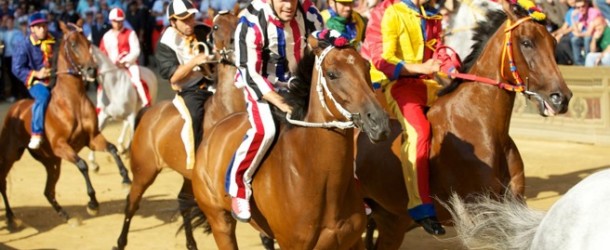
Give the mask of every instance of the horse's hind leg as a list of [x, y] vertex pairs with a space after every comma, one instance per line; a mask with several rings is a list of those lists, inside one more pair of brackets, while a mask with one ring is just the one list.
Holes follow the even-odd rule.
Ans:
[[400, 216], [393, 214], [376, 204], [371, 204], [371, 207], [374, 211], [372, 215], [378, 229], [378, 237], [374, 249], [399, 249], [401, 245], [404, 238], [404, 234], [408, 231], [409, 227], [409, 218], [405, 210], [405, 216]]
[[193, 250], [197, 249], [197, 242], [195, 242], [195, 238], [193, 236], [193, 228], [191, 225], [192, 213], [193, 209], [200, 209], [195, 201], [195, 197], [193, 194], [193, 186], [188, 178], [183, 178], [182, 189], [180, 189], [180, 193], [178, 195], [178, 204], [180, 208], [180, 215], [182, 215], [182, 221], [184, 228], [184, 233], [186, 237], [186, 249]]
[[105, 150], [110, 153], [113, 157], [118, 167], [119, 172], [123, 179], [122, 182], [125, 185], [130, 185], [131, 181], [129, 177], [128, 172], [122, 160], [119, 155], [116, 147], [105, 139], [101, 133], [98, 133], [93, 139], [89, 147], [94, 151], [100, 151]]
[[157, 168], [151, 166], [152, 163], [146, 161], [145, 159], [151, 159], [147, 156], [138, 158], [136, 154], [131, 160], [131, 165], [134, 179], [132, 185], [131, 185], [129, 194], [126, 199], [125, 215], [120, 236], [117, 240], [117, 249], [124, 249], [127, 244], [127, 236], [129, 231], [131, 220], [135, 213], [139, 208], [139, 204], [143, 195], [146, 190], [155, 180], [159, 172]]
[[11, 232], [17, 231], [21, 228], [22, 224], [21, 220], [16, 218], [12, 209], [9, 202], [7, 192], [7, 180], [8, 174], [13, 165], [16, 160], [20, 158], [23, 153], [24, 149], [17, 149], [15, 154], [6, 150], [4, 152], [0, 152], [4, 154], [0, 162], [0, 192], [4, 201], [5, 209], [7, 224], [7, 229]]
[[75, 164], [85, 179], [87, 188], [87, 192], [90, 198], [88, 205], [88, 213], [92, 215], [96, 215], [99, 209], [99, 204], [96, 198], [96, 194], [91, 182], [90, 177], [88, 171], [89, 170], [86, 161], [79, 157], [76, 153], [67, 143], [63, 142], [58, 142], [56, 146], [53, 150], [54, 154], [66, 160]]

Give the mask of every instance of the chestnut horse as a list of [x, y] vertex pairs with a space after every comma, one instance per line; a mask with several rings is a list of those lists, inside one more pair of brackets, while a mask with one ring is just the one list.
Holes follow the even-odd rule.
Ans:
[[[445, 202], [454, 191], [463, 198], [473, 193], [490, 192], [501, 195], [509, 188], [515, 195], [522, 196], [524, 191], [524, 168], [522, 159], [516, 146], [509, 134], [509, 128], [516, 92], [521, 92], [536, 105], [541, 116], [550, 116], [566, 112], [572, 93], [568, 88], [554, 60], [555, 41], [543, 24], [532, 20], [522, 7], [503, 2], [504, 12], [498, 11], [488, 13], [488, 22], [479, 24], [475, 36], [477, 43], [474, 47], [474, 52], [465, 59], [465, 72], [484, 78], [497, 80], [496, 86], [478, 81], [454, 81], [432, 105], [427, 115], [432, 125], [432, 136], [430, 158], [430, 195]], [[358, 140], [357, 168], [356, 173], [361, 182], [364, 194], [373, 211], [372, 217], [376, 221], [379, 232], [375, 249], [398, 249], [402, 242], [405, 232], [417, 226], [407, 214], [408, 200], [399, 157], [400, 129], [396, 122], [391, 139], [377, 145], [372, 145], [362, 138]], [[440, 220], [447, 221], [451, 216], [437, 202], [436, 207]]]
[[[389, 131], [387, 115], [373, 94], [368, 70], [369, 64], [351, 47], [335, 48], [325, 41], [309, 37], [308, 44], [313, 49], [306, 52], [299, 64], [298, 79], [303, 80], [292, 84], [285, 99], [293, 108], [292, 119], [285, 119], [296, 126], [280, 124], [278, 139], [267, 154], [253, 180], [252, 215], [251, 224], [265, 234], [275, 238], [282, 249], [363, 249], [361, 238], [366, 222], [361, 193], [356, 184], [353, 173], [354, 131], [353, 126], [359, 127], [373, 142], [385, 139]], [[225, 189], [225, 174], [234, 153], [242, 140], [249, 125], [247, 113], [238, 113], [227, 117], [212, 127], [198, 151], [193, 178], [193, 190], [199, 206], [206, 215], [219, 249], [238, 249], [235, 231], [236, 223], [230, 212], [231, 200]]]
[[[142, 116], [135, 130], [131, 150], [131, 166], [133, 177], [133, 183], [126, 201], [125, 216], [121, 233], [117, 241], [118, 249], [124, 249], [127, 243], [127, 236], [132, 218], [139, 207], [139, 203], [145, 191], [153, 182], [163, 167], [171, 168], [183, 176], [183, 185], [178, 196], [180, 207], [180, 212], [183, 218], [188, 249], [197, 249], [196, 243], [192, 235], [191, 218], [190, 212], [192, 208], [197, 209], [192, 192], [191, 181], [192, 169], [186, 169], [186, 154], [180, 134], [184, 121], [171, 101], [163, 101], [146, 110]], [[242, 91], [233, 86], [236, 69], [233, 65], [231, 56], [233, 35], [238, 20], [236, 16], [223, 12], [214, 18], [213, 32], [214, 50], [221, 61], [216, 66], [216, 77], [215, 94], [207, 100], [204, 106], [204, 135], [213, 123], [234, 112], [245, 110], [245, 103]]]
[[57, 84], [51, 89], [51, 96], [45, 118], [45, 131], [43, 143], [39, 149], [34, 150], [27, 148], [31, 133], [31, 112], [33, 100], [22, 100], [12, 105], [6, 115], [0, 137], [0, 191], [4, 199], [6, 210], [7, 223], [10, 228], [18, 226], [6, 194], [6, 178], [14, 163], [21, 158], [26, 148], [33, 157], [44, 165], [47, 172], [47, 181], [44, 194], [58, 214], [67, 221], [70, 217], [58, 203], [55, 197], [55, 187], [59, 178], [61, 161], [66, 160], [76, 165], [84, 177], [90, 199], [88, 203], [88, 211], [93, 214], [97, 213], [99, 206], [88, 172], [88, 164], [76, 154], [85, 146], [95, 151], [106, 151], [111, 153], [119, 168], [124, 184], [131, 183], [126, 169], [118, 154], [115, 146], [107, 142], [98, 129], [95, 108], [85, 92], [84, 79], [94, 79], [96, 66], [90, 51], [90, 44], [82, 33], [74, 27], [61, 23], [60, 26], [63, 33], [63, 37], [57, 53]]

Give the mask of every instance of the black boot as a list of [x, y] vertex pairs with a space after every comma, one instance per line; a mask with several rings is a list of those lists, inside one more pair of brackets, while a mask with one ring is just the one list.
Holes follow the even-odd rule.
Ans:
[[416, 221], [419, 224], [424, 228], [427, 233], [434, 235], [443, 235], [445, 234], [445, 230], [442, 225], [437, 219], [436, 217], [427, 217], [423, 219]]

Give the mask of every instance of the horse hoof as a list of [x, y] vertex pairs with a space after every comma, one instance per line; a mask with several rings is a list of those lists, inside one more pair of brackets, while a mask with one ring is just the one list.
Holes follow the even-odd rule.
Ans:
[[76, 217], [71, 218], [67, 221], [68, 225], [72, 226], [73, 227], [78, 227], [82, 225], [82, 219], [80, 217], [76, 216]]
[[93, 209], [89, 207], [87, 207], [87, 213], [91, 216], [97, 216], [99, 212], [99, 208]]
[[118, 154], [122, 155], [126, 153], [126, 149], [121, 145], [119, 144], [117, 147]]
[[99, 173], [100, 167], [96, 162], [91, 162], [89, 165], [91, 169], [94, 173]]
[[24, 228], [23, 221], [19, 219], [15, 218], [11, 221], [13, 222], [8, 223], [7, 228], [8, 231], [12, 233], [15, 232], [17, 232], [23, 229]]

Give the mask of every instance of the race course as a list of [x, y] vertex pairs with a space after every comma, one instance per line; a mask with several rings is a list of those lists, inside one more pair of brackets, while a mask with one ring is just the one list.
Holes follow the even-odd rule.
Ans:
[[[45, 169], [26, 152], [22, 159], [15, 164], [8, 177], [8, 195], [16, 216], [23, 221], [24, 228], [17, 232], [7, 231], [4, 205], [0, 205], [0, 249], [111, 249], [116, 243], [122, 224], [126, 190], [122, 185], [117, 168], [109, 154], [100, 153], [96, 155], [101, 166], [99, 173], [92, 173], [91, 177], [100, 203], [100, 213], [96, 216], [89, 216], [86, 211], [87, 195], [83, 178], [74, 165], [63, 162], [62, 173], [57, 186], [57, 200], [73, 218], [80, 218], [80, 225], [64, 223], [51, 207], [43, 194], [46, 177]], [[523, 157], [526, 174], [526, 193], [528, 204], [533, 208], [545, 210], [572, 186], [592, 173], [610, 167], [610, 147], [562, 142], [528, 140], [524, 138], [514, 138]], [[181, 176], [169, 169], [165, 169], [145, 194], [138, 211], [132, 222], [127, 249], [185, 249], [185, 241], [183, 232], [176, 232], [183, 221], [179, 215], [176, 198], [182, 182]], [[443, 238], [435, 238], [426, 234], [419, 228], [408, 233], [401, 249], [461, 249], [452, 230]], [[262, 249], [257, 233], [248, 224], [238, 223], [238, 239], [241, 249]], [[206, 234], [199, 228], [194, 232], [200, 249], [217, 249], [211, 236]], [[119, 124], [111, 124], [103, 133], [109, 141], [115, 143], [119, 130]], [[172, 98], [172, 94], [166, 82], [159, 82], [160, 99]], [[4, 116], [10, 104], [2, 103], [0, 107], [0, 115]], [[85, 159], [90, 151], [86, 149], [78, 154]], [[128, 166], [129, 162], [128, 156], [123, 156], [124, 161]], [[90, 96], [94, 97], [94, 91], [89, 91]]]

